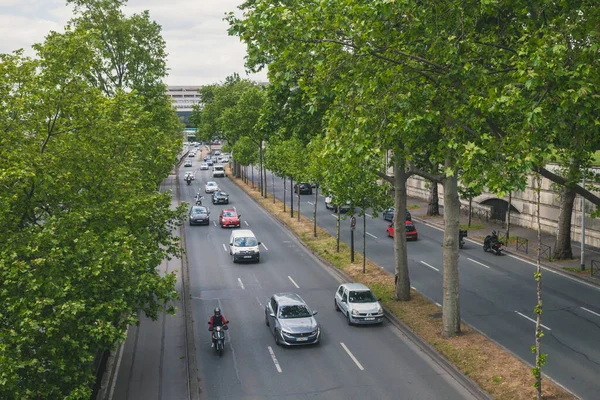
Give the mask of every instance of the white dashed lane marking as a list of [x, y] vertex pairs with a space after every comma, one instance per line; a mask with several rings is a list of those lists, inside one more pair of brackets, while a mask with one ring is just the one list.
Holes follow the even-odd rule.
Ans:
[[423, 261], [421, 261], [419, 262], [426, 266], [438, 272], [439, 272], [439, 269]]
[[600, 314], [590, 310], [584, 307], [581, 307], [582, 310], [583, 308], [583, 310], [588, 312], [598, 317], [600, 317]]
[[376, 236], [368, 232], [365, 232], [366, 234], [374, 238], [374, 239], [378, 239]]
[[279, 373], [283, 372], [282, 371], [282, 370], [273, 351], [273, 349], [269, 346], [268, 345], [268, 350], [270, 354], [276, 368]]
[[261, 243], [261, 244], [264, 248], [265, 250], [269, 250], [268, 249], [264, 243], [265, 242]]
[[472, 262], [482, 266], [486, 268], [490, 269], [490, 267], [482, 263], [477, 261], [470, 258], [466, 258]]
[[245, 289], [244, 285], [241, 279], [242, 278], [237, 278], [238, 280], [238, 285], [242, 288], [240, 289]]
[[[534, 323], [535, 324], [536, 322], [537, 321], [517, 311], [515, 311], [517, 314], [530, 321]], [[551, 331], [551, 329], [546, 326], [542, 324], [540, 324], [541, 327], [549, 331]]]
[[365, 369], [363, 367], [360, 363], [343, 342], [340, 342], [341, 345], [350, 357], [358, 367], [361, 371]]
[[296, 288], [300, 288], [298, 284], [290, 277], [292, 276], [288, 276], [289, 280], [294, 284], [295, 287], [296, 285]]
[[223, 245], [224, 252], [225, 250], [227, 253], [227, 248], [225, 244], [221, 244]]

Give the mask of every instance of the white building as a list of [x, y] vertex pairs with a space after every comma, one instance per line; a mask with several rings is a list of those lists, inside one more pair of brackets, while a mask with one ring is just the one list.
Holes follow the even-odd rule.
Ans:
[[171, 99], [173, 106], [177, 111], [178, 116], [185, 122], [187, 122], [188, 118], [191, 114], [193, 105], [200, 104], [200, 96], [198, 91], [202, 86], [168, 86], [167, 93]]

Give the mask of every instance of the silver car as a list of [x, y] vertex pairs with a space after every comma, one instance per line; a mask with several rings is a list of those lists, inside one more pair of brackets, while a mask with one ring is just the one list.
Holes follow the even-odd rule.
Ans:
[[314, 316], [317, 312], [311, 310], [300, 296], [294, 293], [279, 293], [272, 296], [267, 303], [265, 309], [265, 322], [273, 334], [277, 345], [297, 345], [314, 344], [318, 343], [320, 339], [321, 329]]
[[384, 318], [383, 311], [380, 301], [381, 299], [376, 298], [367, 286], [359, 283], [345, 283], [340, 285], [335, 294], [334, 303], [336, 311], [341, 311], [346, 317], [349, 325], [358, 324], [377, 324], [382, 323]]

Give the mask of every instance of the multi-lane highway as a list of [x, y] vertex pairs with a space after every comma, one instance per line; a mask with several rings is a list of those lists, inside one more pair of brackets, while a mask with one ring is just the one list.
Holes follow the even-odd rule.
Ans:
[[[464, 320], [524, 360], [533, 363], [534, 359], [530, 349], [534, 342], [535, 315], [533, 309], [536, 302], [536, 283], [533, 278], [535, 266], [528, 262], [508, 255], [499, 257], [483, 252], [481, 246], [468, 241], [464, 249], [460, 251], [461, 316]], [[545, 335], [542, 341], [542, 351], [548, 354], [547, 363], [543, 370], [547, 375], [583, 399], [595, 399], [600, 397], [600, 294], [600, 288], [549, 269], [543, 269], [543, 327]], [[442, 281], [443, 273], [442, 248], [443, 232], [438, 228], [415, 221], [420, 240], [408, 243], [411, 285], [434, 302], [442, 303]], [[393, 239], [388, 238], [385, 230], [388, 224], [381, 217], [372, 219], [367, 211], [366, 230], [366, 243], [367, 257], [390, 272], [394, 269]], [[331, 210], [325, 209], [323, 196], [317, 196], [317, 224], [334, 235], [336, 231], [335, 216]], [[315, 195], [301, 195], [301, 213], [312, 219]], [[360, 218], [355, 231], [355, 251], [362, 251], [363, 224]], [[349, 221], [342, 221], [341, 240], [349, 244], [350, 234]], [[283, 181], [275, 177], [275, 196], [283, 200]], [[272, 193], [272, 176], [268, 174], [268, 193]], [[289, 208], [289, 180], [285, 193]]]
[[[212, 212], [210, 226], [184, 226], [185, 233], [197, 361], [202, 397], [206, 399], [298, 399], [315, 398], [332, 399], [365, 398], [388, 399], [462, 399], [477, 398], [482, 395], [470, 390], [391, 324], [385, 323], [381, 326], [349, 327], [342, 315], [334, 310], [333, 297], [339, 281], [280, 224], [262, 209], [228, 178], [211, 179], [209, 171], [196, 171], [196, 180], [189, 187], [181, 180], [182, 200], [191, 202], [195, 193], [209, 180], [217, 180], [221, 188], [230, 194], [230, 206], [235, 208], [242, 217], [242, 228], [251, 229], [262, 243], [260, 264], [233, 264], [228, 249], [229, 230], [217, 226], [218, 214], [223, 205], [211, 205], [208, 194], [204, 200]], [[311, 308], [318, 311], [316, 317], [322, 325], [321, 343], [315, 346], [288, 348], [278, 347], [265, 324], [264, 305], [271, 294], [280, 292], [294, 292], [302, 296]], [[225, 353], [220, 358], [212, 348], [207, 322], [217, 305], [231, 323], [226, 339]], [[181, 168], [180, 179], [189, 168]]]

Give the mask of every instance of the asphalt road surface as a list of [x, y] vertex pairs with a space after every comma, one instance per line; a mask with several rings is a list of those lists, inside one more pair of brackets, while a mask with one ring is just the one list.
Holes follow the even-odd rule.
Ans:
[[[224, 205], [211, 205], [207, 194], [204, 202], [211, 210], [210, 226], [190, 226], [186, 221], [185, 230], [190, 277], [198, 376], [203, 399], [366, 399], [467, 399], [475, 397], [450, 374], [389, 323], [379, 326], [349, 327], [343, 316], [334, 310], [333, 295], [340, 282], [279, 223], [271, 217], [227, 178], [212, 179], [207, 171], [196, 170], [196, 180], [188, 187], [181, 178], [188, 169], [182, 168], [180, 172], [182, 200], [192, 201], [194, 193], [209, 180], [215, 180], [223, 190], [230, 194], [230, 207], [234, 207], [242, 217], [242, 228], [252, 229], [262, 243], [260, 264], [234, 264], [227, 248], [230, 231], [217, 225], [219, 211]], [[272, 335], [265, 325], [264, 305], [271, 294], [280, 292], [294, 292], [302, 296], [311, 308], [320, 311], [316, 317], [322, 326], [321, 344], [297, 348], [284, 348], [276, 346]], [[212, 347], [207, 323], [216, 305], [221, 308], [225, 317], [232, 322], [226, 336], [225, 353], [220, 358]]]
[[[483, 252], [481, 245], [468, 240], [459, 257], [461, 297], [461, 318], [524, 360], [533, 365], [535, 359], [530, 349], [534, 342], [535, 324], [536, 282], [533, 278], [535, 265], [510, 255], [498, 256]], [[543, 307], [542, 322], [545, 336], [542, 340], [542, 351], [548, 355], [544, 373], [583, 399], [600, 399], [600, 299], [600, 288], [549, 269], [544, 269], [542, 281], [543, 287]], [[443, 232], [439, 228], [415, 221], [419, 236], [418, 241], [408, 243], [408, 253], [411, 285], [418, 291], [438, 304], [442, 303], [443, 264], [442, 249]], [[366, 239], [366, 251], [367, 257], [390, 272], [394, 271], [393, 240], [387, 236], [386, 229], [389, 223], [380, 216], [375, 219], [367, 209], [366, 232], [363, 228], [362, 217], [358, 217], [355, 233], [355, 250], [361, 253], [363, 249], [363, 232]], [[319, 194], [316, 198], [317, 206], [317, 224], [336, 236], [336, 217], [332, 210], [326, 210], [323, 196]], [[300, 207], [302, 214], [312, 219], [315, 194], [301, 196]], [[341, 221], [341, 240], [349, 244], [350, 240], [349, 216], [342, 215], [345, 219]], [[275, 196], [283, 200], [283, 181], [275, 176]], [[270, 196], [273, 189], [272, 176], [268, 172], [267, 187]], [[286, 199], [289, 208], [289, 179], [286, 185]], [[258, 182], [258, 171], [254, 179]]]

